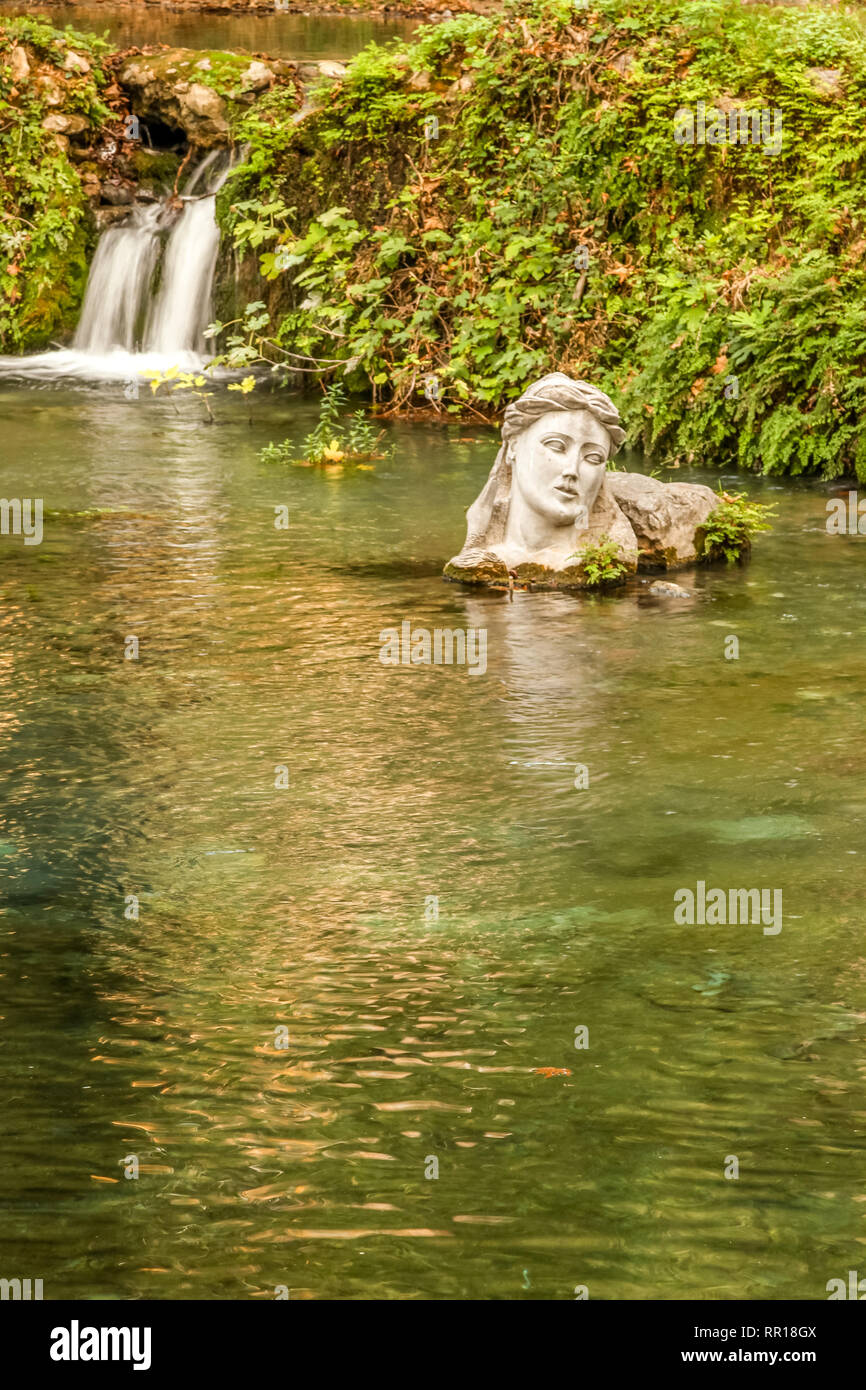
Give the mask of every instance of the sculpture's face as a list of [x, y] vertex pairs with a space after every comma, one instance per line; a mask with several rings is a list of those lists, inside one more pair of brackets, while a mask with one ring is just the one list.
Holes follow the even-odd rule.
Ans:
[[529, 509], [554, 529], [578, 524], [582, 530], [587, 524], [604, 477], [612, 442], [605, 428], [587, 410], [559, 411], [554, 410], [543, 415], [511, 442], [512, 466], [512, 506]]

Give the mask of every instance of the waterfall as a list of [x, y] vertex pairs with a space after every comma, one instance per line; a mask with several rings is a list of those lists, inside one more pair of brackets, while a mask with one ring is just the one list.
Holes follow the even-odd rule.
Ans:
[[145, 350], [167, 355], [175, 351], [202, 353], [205, 345], [202, 333], [210, 319], [211, 291], [219, 244], [219, 235], [214, 215], [214, 197], [207, 197], [187, 204], [170, 237], [165, 253], [161, 288], [148, 316]]
[[136, 204], [122, 224], [107, 229], [100, 238], [89, 275], [82, 309], [72, 348], [23, 358], [0, 358], [0, 375], [53, 376], [71, 375], [95, 378], [132, 377], [146, 369], [164, 369], [173, 364], [189, 370], [204, 365], [205, 342], [203, 332], [212, 317], [211, 296], [220, 238], [215, 218], [215, 196], [235, 162], [225, 150], [214, 150], [194, 168], [178, 199], [172, 196], [157, 204]]
[[135, 349], [137, 327], [146, 301], [160, 249], [159, 223], [163, 213], [162, 204], [134, 209], [129, 224], [105, 231], [100, 239], [90, 272], [80, 320], [73, 342], [74, 349], [84, 353], [105, 354], [116, 348], [131, 352]]

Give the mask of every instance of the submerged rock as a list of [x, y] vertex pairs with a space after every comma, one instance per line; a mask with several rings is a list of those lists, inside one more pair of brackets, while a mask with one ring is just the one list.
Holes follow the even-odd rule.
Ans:
[[664, 596], [688, 598], [693, 597], [690, 591], [671, 581], [666, 581], [658, 580], [649, 585], [649, 592], [660, 596]]
[[500, 553], [500, 548], [464, 550], [445, 567], [444, 573], [447, 578], [469, 583], [479, 583], [495, 586], [524, 585], [542, 589], [583, 589], [591, 586], [579, 556], [581, 550], [610, 541], [616, 548], [616, 560], [621, 569], [620, 579], [637, 570], [638, 552], [636, 537], [626, 517], [607, 488], [605, 480], [599, 490], [586, 530], [574, 537], [574, 550], [559, 563], [545, 563], [546, 552], [540, 552], [537, 558], [520, 559]]

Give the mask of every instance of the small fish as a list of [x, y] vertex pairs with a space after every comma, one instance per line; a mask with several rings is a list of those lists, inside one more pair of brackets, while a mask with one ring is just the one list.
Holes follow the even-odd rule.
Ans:
[[528, 1276], [528, 1272], [525, 1268], [522, 1272], [524, 1281], [523, 1286], [526, 1290], [531, 1288], [531, 1283]]
[[549, 1067], [542, 1067], [534, 1069], [536, 1073], [544, 1076], [548, 1078], [554, 1076], [567, 1076], [572, 1074], [569, 1069]]

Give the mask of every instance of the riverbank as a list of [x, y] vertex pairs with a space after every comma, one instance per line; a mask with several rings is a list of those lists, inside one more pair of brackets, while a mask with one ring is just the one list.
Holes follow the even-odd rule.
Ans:
[[[866, 292], [861, 267], [866, 219], [861, 108], [866, 85], [866, 43], [859, 19], [808, 9], [764, 11], [708, 0], [677, 16], [665, 5], [607, 0], [577, 17], [551, 4], [513, 6], [505, 23], [471, 15], [424, 31], [414, 44], [363, 52], [322, 104], [294, 133], [253, 141], [254, 156], [219, 206], [224, 232], [247, 255], [255, 238], [268, 249], [256, 261], [267, 284], [272, 336], [315, 359], [344, 352], [352, 384], [394, 409], [429, 401], [432, 381], [436, 410], [497, 412], [529, 380], [554, 367], [598, 380], [623, 408], [632, 436], [651, 456], [682, 463], [708, 456], [764, 472], [866, 473]], [[744, 141], [729, 142], [729, 115], [748, 111]]]
[[[256, 355], [307, 367], [338, 361], [347, 386], [391, 411], [493, 417], [533, 377], [555, 368], [597, 380], [620, 404], [633, 441], [655, 459], [684, 463], [705, 458], [766, 472], [866, 476], [866, 286], [862, 275], [866, 222], [861, 108], [866, 88], [866, 39], [859, 19], [815, 9], [762, 10], [707, 0], [678, 17], [656, 0], [604, 0], [591, 11], [563, 10], [554, 3], [513, 4], [502, 19], [469, 14], [422, 30], [414, 41], [371, 46], [320, 83], [298, 83], [271, 61], [262, 82], [243, 79], [251, 59], [201, 52], [184, 58], [219, 102], [225, 140], [250, 147], [247, 162], [227, 183], [217, 202], [224, 242], [216, 308], [225, 320], [262, 301], [241, 335], [243, 366]], [[22, 350], [33, 343], [33, 317], [21, 292], [34, 268], [37, 282], [50, 287], [57, 239], [74, 242], [76, 277], [59, 314], [40, 291], [41, 331], [68, 329], [87, 257], [85, 210], [70, 171], [76, 138], [57, 131], [50, 159], [64, 164], [65, 211], [40, 185], [4, 183], [7, 241], [18, 211], [32, 223], [42, 200], [49, 220], [42, 240], [17, 225], [24, 253], [3, 276], [5, 350]], [[42, 50], [64, 81], [59, 106], [50, 107], [37, 80], [24, 105], [6, 89], [15, 116], [0, 144], [65, 115], [111, 130], [111, 99], [144, 116], [176, 101], [178, 63], [162, 54], [147, 109], [105, 45], [57, 36], [43, 23]], [[70, 46], [95, 55], [90, 79], [64, 71]], [[26, 21], [7, 22], [0, 44], [21, 49]], [[178, 139], [205, 144], [188, 123]]]

